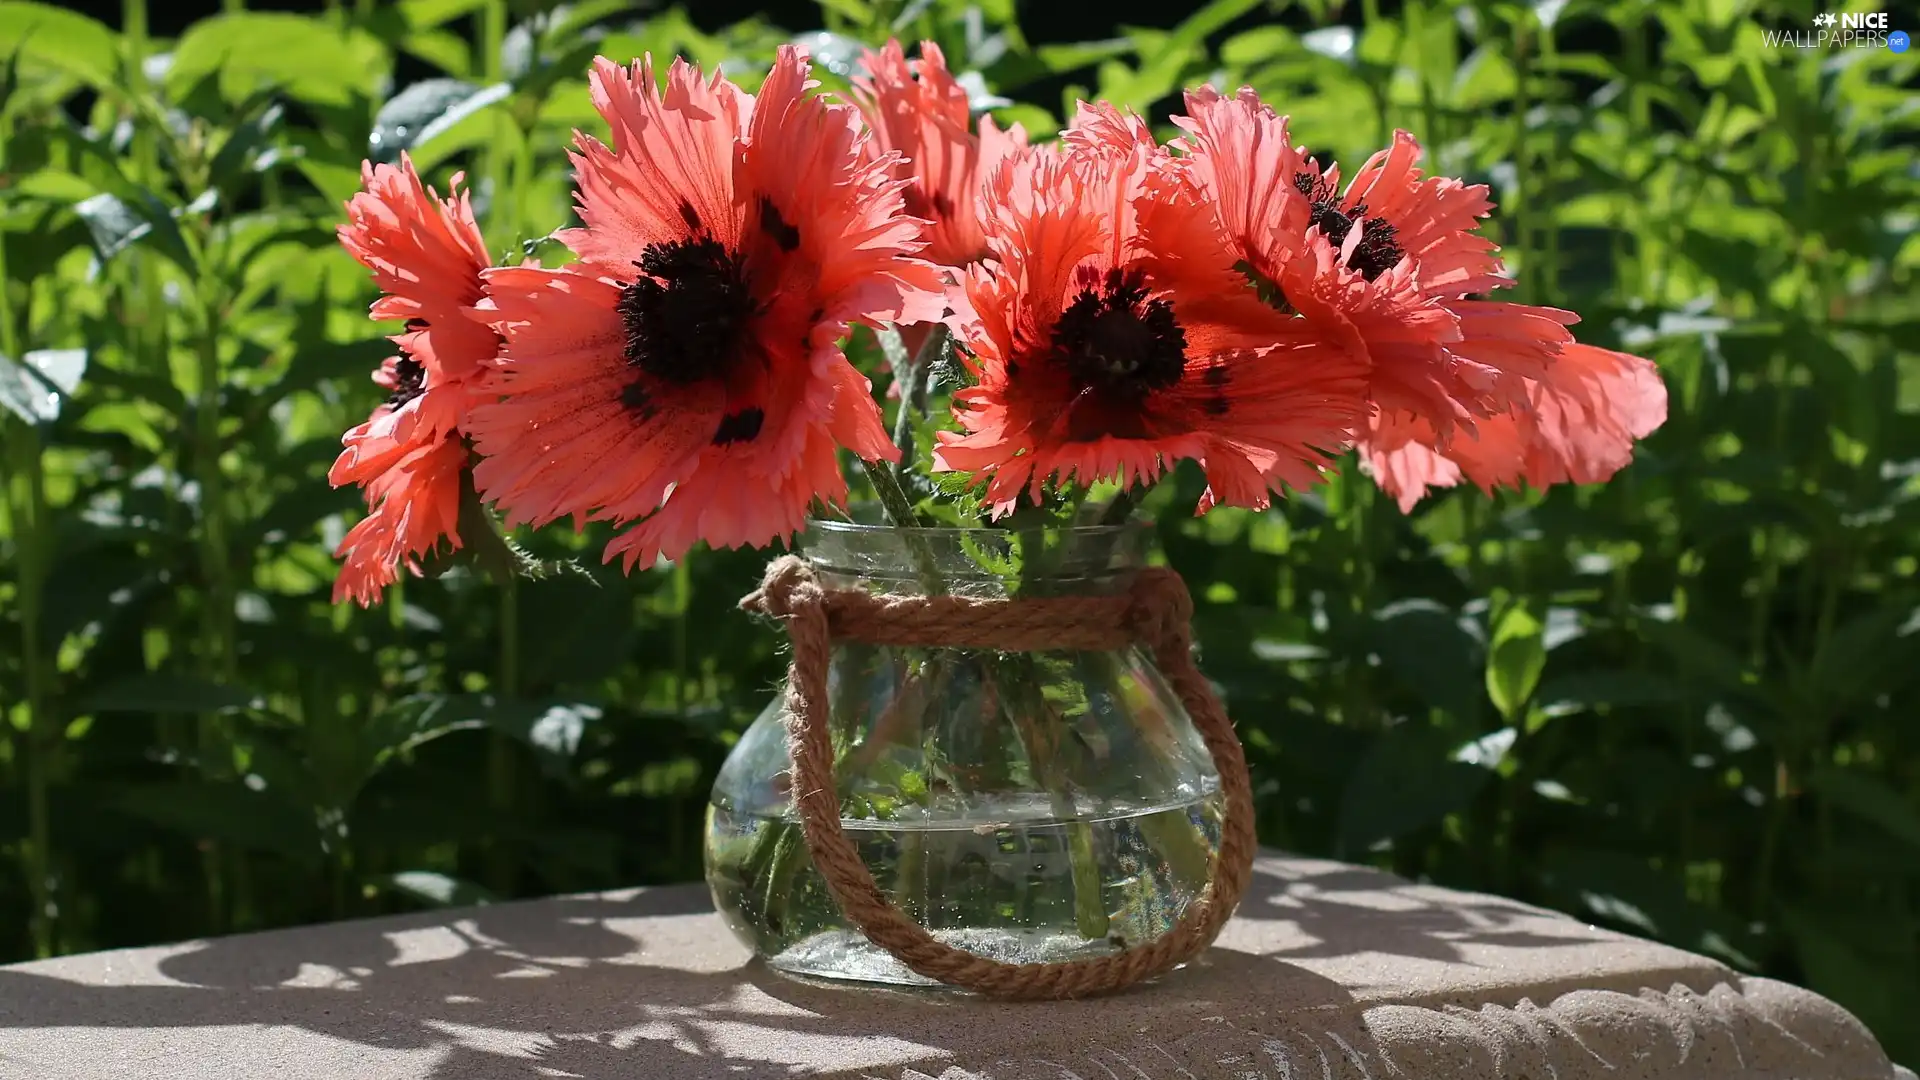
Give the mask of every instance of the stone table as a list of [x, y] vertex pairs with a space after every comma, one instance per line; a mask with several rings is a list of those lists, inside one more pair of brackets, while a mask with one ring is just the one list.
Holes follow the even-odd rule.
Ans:
[[395, 917], [0, 967], [0, 1077], [39, 1080], [305, 1080], [483, 1080], [552, 1077], [628, 1080], [787, 1077], [905, 1080], [1578, 1080], [1589, 1077], [1707, 1080], [1907, 1080], [1855, 1018], [1821, 997], [1775, 981], [1743, 977], [1704, 957], [1601, 930], [1517, 902], [1421, 886], [1354, 866], [1277, 856], [1264, 858], [1240, 914], [1204, 960], [1116, 998], [1041, 1005], [992, 1004], [956, 994], [827, 988], [790, 981], [749, 962], [697, 886], [648, 889]]

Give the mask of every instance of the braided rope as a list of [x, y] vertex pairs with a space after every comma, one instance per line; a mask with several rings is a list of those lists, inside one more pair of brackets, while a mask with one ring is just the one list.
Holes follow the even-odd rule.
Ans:
[[[760, 587], [739, 606], [781, 619], [794, 646], [786, 688], [786, 727], [794, 768], [793, 794], [810, 853], [844, 915], [878, 946], [924, 977], [996, 997], [1035, 1000], [1076, 998], [1116, 991], [1170, 970], [1206, 949], [1222, 930], [1248, 885], [1255, 849], [1251, 785], [1242, 747], [1221, 703], [1192, 660], [1192, 599], [1178, 574], [1162, 567], [1143, 570], [1121, 597], [981, 599], [881, 595], [822, 587], [808, 562], [790, 554], [771, 563]], [[1144, 946], [1097, 958], [1047, 964], [1013, 964], [987, 959], [940, 942], [887, 899], [843, 830], [828, 727], [828, 663], [835, 638], [880, 644], [988, 648], [1004, 651], [1111, 650], [1136, 642], [1147, 646], [1203, 737], [1220, 777], [1225, 804], [1221, 845], [1206, 888], [1169, 931]]]

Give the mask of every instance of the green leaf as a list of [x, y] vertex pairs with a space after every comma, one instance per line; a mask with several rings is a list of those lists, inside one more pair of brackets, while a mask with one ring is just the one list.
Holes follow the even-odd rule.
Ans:
[[1537, 699], [1547, 709], [1562, 713], [1602, 706], [1620, 707], [1671, 704], [1684, 699], [1684, 688], [1669, 677], [1654, 672], [1624, 670], [1591, 670], [1547, 679], [1537, 691]]
[[164, 588], [160, 568], [150, 556], [143, 558], [135, 542], [111, 542], [98, 535], [63, 535], [46, 582], [41, 630], [47, 649], [58, 650], [66, 636], [92, 625], [96, 634], [111, 634], [122, 624], [139, 624], [149, 600]]
[[1122, 37], [1100, 41], [1042, 45], [1035, 48], [1034, 56], [1048, 73], [1057, 75], [1070, 73], [1104, 61], [1116, 59], [1131, 54], [1136, 46], [1131, 38]]
[[437, 27], [485, 7], [490, 0], [400, 0], [398, 6], [409, 27], [417, 30]]
[[1858, 770], [1829, 766], [1816, 771], [1805, 779], [1806, 786], [1845, 811], [1879, 826], [1889, 834], [1920, 850], [1920, 809], [1909, 799], [1877, 778]]
[[50, 423], [60, 417], [63, 401], [73, 393], [86, 369], [89, 355], [86, 349], [31, 350], [17, 361], [0, 354], [0, 406], [30, 423]]
[[202, 714], [263, 708], [263, 698], [242, 687], [223, 685], [191, 676], [162, 673], [151, 673], [120, 679], [84, 696], [74, 708], [80, 714], [121, 712]]
[[1653, 644], [1663, 649], [1688, 673], [1697, 676], [1720, 692], [1750, 700], [1755, 698], [1756, 683], [1748, 676], [1745, 664], [1728, 648], [1685, 623], [1644, 619], [1639, 625], [1640, 632]]
[[1420, 723], [1402, 723], [1376, 737], [1347, 783], [1342, 796], [1338, 830], [1340, 851], [1349, 855], [1365, 850], [1369, 845], [1439, 823], [1450, 814], [1465, 808], [1494, 775], [1490, 769], [1453, 759], [1454, 751], [1440, 731]]
[[[335, 514], [348, 513], [364, 506], [363, 497], [357, 489], [350, 487], [335, 488], [323, 475], [302, 481], [277, 496], [267, 508], [235, 533], [236, 540], [249, 546], [262, 543], [273, 544], [295, 542], [309, 538], [321, 521]], [[336, 450], [336, 446], [328, 445], [328, 452]]]
[[431, 694], [405, 699], [376, 720], [374, 725], [384, 737], [384, 744], [375, 750], [375, 767], [394, 756], [456, 731], [482, 729], [497, 731], [519, 740], [538, 752], [545, 767], [559, 775], [565, 775], [567, 763], [577, 748], [586, 724], [599, 718], [602, 710], [593, 705], [570, 701], [542, 701], [503, 698], [489, 694]]
[[[1779, 915], [1809, 988], [1828, 997], [1880, 1033], [1911, 1040], [1913, 1002], [1920, 989], [1913, 956], [1911, 915], [1900, 909], [1866, 911], [1784, 905]], [[1889, 1038], [1888, 1051], [1901, 1053]]]
[[1472, 623], [1435, 601], [1413, 598], [1378, 609], [1367, 625], [1367, 648], [1380, 657], [1383, 666], [1427, 704], [1466, 720], [1479, 714], [1484, 699], [1480, 674], [1485, 664], [1485, 645], [1471, 630]]
[[139, 189], [131, 202], [109, 192], [95, 195], [75, 205], [74, 210], [86, 225], [102, 260], [112, 259], [136, 243], [146, 243], [191, 274], [196, 262], [169, 208], [151, 192]]
[[[1103, 86], [1104, 95], [1120, 106], [1145, 111], [1160, 99], [1179, 89], [1182, 73], [1191, 64], [1205, 59], [1207, 38], [1262, 4], [1263, 0], [1213, 0], [1184, 20], [1154, 48], [1142, 50], [1143, 60], [1139, 67], [1119, 81]], [[1111, 70], [1119, 70], [1117, 63]]]
[[1819, 648], [1811, 663], [1810, 677], [1815, 701], [1839, 714], [1852, 705], [1898, 689], [1920, 672], [1920, 666], [1911, 662], [1911, 657], [1920, 653], [1915, 637], [1920, 622], [1910, 599], [1906, 602], [1887, 601], [1848, 620], [1835, 630]]
[[874, 22], [873, 9], [863, 0], [818, 0], [820, 7], [825, 11], [839, 16], [864, 29]]
[[20, 74], [22, 50], [17, 48], [6, 55], [4, 70], [0, 72], [0, 115], [5, 115], [14, 99], [15, 93], [21, 85]]
[[632, 655], [636, 631], [631, 594], [626, 588], [604, 588], [590, 575], [569, 575], [522, 583], [519, 603], [523, 677], [532, 685], [584, 685], [615, 674]]
[[433, 871], [405, 871], [389, 875], [381, 875], [368, 879], [373, 886], [405, 895], [435, 907], [458, 907], [486, 905], [498, 902], [496, 895], [478, 884]]
[[239, 783], [172, 782], [132, 786], [116, 792], [110, 800], [118, 810], [195, 840], [212, 840], [249, 850], [271, 853], [304, 862], [318, 862], [323, 851], [313, 816], [309, 808], [286, 803], [265, 792], [256, 792]]
[[1756, 970], [1746, 929], [1726, 913], [1692, 900], [1678, 874], [1654, 868], [1645, 854], [1580, 848], [1560, 848], [1547, 851], [1535, 867], [1544, 883], [1571, 908], [1585, 911], [1590, 916], [1644, 935], [1708, 954], [1747, 970]]
[[1486, 688], [1497, 709], [1510, 723], [1520, 715], [1535, 691], [1546, 663], [1544, 626], [1522, 606], [1516, 604], [1503, 613], [1495, 631], [1486, 669]]
[[[622, 61], [637, 54], [614, 40], [627, 35], [609, 35], [599, 23], [618, 13], [631, 10], [631, 0], [587, 0], [581, 3], [561, 4], [540, 15], [515, 25], [504, 38], [500, 52], [500, 73], [517, 92], [534, 101], [544, 101], [552, 89], [566, 80], [579, 80], [596, 54]], [[659, 55], [688, 51], [672, 47], [641, 49]], [[663, 20], [655, 19], [646, 24], [651, 29]]]
[[243, 98], [267, 86], [277, 87], [289, 96], [316, 105], [343, 106], [357, 97], [373, 99], [387, 67], [386, 53], [377, 40], [359, 29], [346, 29], [334, 21], [286, 13], [241, 11], [221, 14], [195, 22], [177, 42], [166, 77], [167, 89], [177, 97], [211, 74], [218, 74], [222, 93], [231, 100]]
[[117, 76], [118, 36], [104, 24], [79, 12], [41, 3], [10, 0], [0, 3], [0, 55], [19, 58], [30, 75], [35, 67], [60, 71], [102, 88], [113, 86]]
[[395, 163], [403, 152], [426, 143], [450, 129], [464, 119], [508, 97], [513, 89], [506, 82], [480, 88], [458, 79], [439, 78], [414, 83], [386, 103], [377, 114], [369, 139], [369, 156], [378, 161]]
[[271, 99], [270, 94], [261, 94], [238, 110], [239, 118], [214, 156], [209, 168], [210, 181], [216, 185], [224, 185], [255, 167], [258, 157], [255, 152], [263, 147], [277, 130], [284, 116], [284, 107]]

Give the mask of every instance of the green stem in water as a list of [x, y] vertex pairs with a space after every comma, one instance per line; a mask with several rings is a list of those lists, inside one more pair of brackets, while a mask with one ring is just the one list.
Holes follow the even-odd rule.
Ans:
[[[747, 882], [761, 881], [762, 920], [778, 934], [787, 933], [787, 902], [791, 895], [793, 878], [803, 866], [810, 865], [797, 820], [783, 819], [770, 825], [757, 841], [755, 851], [749, 855], [743, 876]], [[830, 722], [844, 721], [854, 715], [859, 679], [843, 679], [830, 706]], [[842, 788], [841, 798], [844, 802], [848, 768], [859, 749], [851, 738], [846, 738], [835, 756], [835, 775]], [[872, 646], [854, 643], [845, 647], [858, 651], [853, 657], [852, 670], [864, 670], [866, 660], [873, 650]]]
[[[1216, 846], [1186, 812], [1168, 810], [1148, 813], [1137, 820], [1143, 839], [1170, 869], [1173, 880], [1197, 888], [1209, 878]], [[1131, 712], [1122, 711], [1122, 719], [1138, 728], [1135, 735], [1142, 745], [1155, 748], [1154, 753], [1176, 760], [1185, 755], [1169, 725], [1170, 716], [1157, 709], [1143, 709]], [[1118, 688], [1126, 677], [1120, 653], [1093, 653], [1083, 659], [1093, 678]]]
[[[1005, 675], [998, 688], [1030, 760], [1035, 782], [1046, 791], [1054, 817], [1062, 823], [1067, 835], [1077, 931], [1087, 940], [1107, 939], [1111, 927], [1091, 824], [1081, 816], [1070, 791], [1071, 779], [1048, 734], [1038, 725], [1049, 722], [1056, 732], [1066, 724], [1045, 697], [1038, 658], [1025, 654], [1007, 654], [990, 661], [991, 667]], [[1044, 594], [1054, 561], [1062, 552], [1044, 544], [1037, 552], [1029, 552], [1018, 591], [1023, 595]], [[1131, 489], [1121, 492], [1102, 514], [1102, 525], [1122, 522], [1131, 516], [1135, 499]]]
[[1106, 939], [1110, 929], [1110, 918], [1106, 909], [1091, 824], [1080, 817], [1069, 790], [1069, 779], [1040, 724], [1046, 719], [1061, 723], [1040, 689], [1041, 681], [1033, 657], [1023, 654], [1005, 654], [988, 666], [988, 674], [994, 681], [1004, 707], [1014, 723], [1029, 760], [1035, 782], [1046, 791], [1053, 816], [1067, 833], [1076, 930], [1086, 940]]
[[[748, 881], [760, 876], [752, 868], [765, 866], [764, 881], [761, 888], [763, 921], [779, 933], [786, 933], [786, 901], [791, 892], [793, 876], [808, 862], [796, 824], [782, 821], [769, 831], [770, 841], [763, 840], [748, 860]], [[907, 531], [903, 533], [927, 593], [931, 595], [945, 588], [935, 555], [924, 539], [911, 532], [920, 522], [895, 473], [885, 463], [860, 459], [864, 473], [873, 487], [890, 524]], [[849, 721], [856, 713], [857, 679], [843, 680], [839, 694], [829, 707], [829, 723]], [[854, 749], [853, 740], [849, 737], [836, 757], [835, 772], [845, 786], [845, 768]]]
[[893, 894], [894, 903], [911, 919], [924, 926], [931, 914], [927, 902], [927, 885], [926, 831], [919, 828], [904, 828], [899, 831], [899, 851]]

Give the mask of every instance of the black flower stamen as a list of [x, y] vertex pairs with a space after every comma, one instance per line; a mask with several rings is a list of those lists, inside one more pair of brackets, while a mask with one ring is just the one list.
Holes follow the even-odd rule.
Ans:
[[1347, 264], [1369, 281], [1373, 281], [1398, 264], [1405, 252], [1399, 247], [1396, 228], [1380, 218], [1361, 220], [1369, 210], [1365, 204], [1358, 204], [1350, 210], [1343, 210], [1337, 197], [1326, 182], [1321, 165], [1316, 159], [1309, 157], [1306, 168], [1294, 175], [1293, 182], [1296, 190], [1309, 201], [1310, 224], [1318, 227], [1336, 249], [1343, 246], [1357, 222], [1363, 231]]
[[[1397, 241], [1397, 231], [1394, 226], [1382, 219], [1375, 218], [1362, 221], [1363, 235], [1349, 259], [1349, 265], [1369, 281], [1375, 280], [1398, 264], [1405, 255]], [[1356, 215], [1363, 211], [1362, 207], [1356, 209]]]
[[402, 353], [397, 359], [392, 370], [393, 386], [386, 403], [390, 408], [399, 409], [424, 393], [424, 382], [425, 372], [423, 366], [409, 355]]
[[778, 246], [784, 252], [792, 252], [800, 246], [801, 234], [799, 229], [785, 220], [779, 210], [770, 199], [763, 196], [759, 202], [760, 216], [760, 227]]
[[1053, 331], [1054, 350], [1083, 392], [1091, 391], [1135, 401], [1177, 383], [1185, 370], [1187, 340], [1169, 301], [1149, 298], [1143, 275], [1138, 270], [1127, 272], [1113, 268], [1099, 285], [1084, 287], [1062, 313]]
[[757, 407], [750, 407], [737, 412], [724, 415], [712, 439], [713, 446], [725, 446], [737, 442], [751, 442], [760, 434], [765, 420], [765, 412]]
[[909, 216], [936, 222], [954, 218], [955, 206], [946, 193], [937, 190], [930, 195], [917, 186], [905, 189], [903, 210]]
[[1216, 362], [1205, 370], [1203, 381], [1208, 390], [1208, 394], [1203, 404], [1204, 409], [1210, 416], [1223, 416], [1229, 411], [1230, 405], [1227, 396], [1226, 389], [1230, 381], [1231, 373], [1224, 363]]
[[643, 275], [624, 288], [616, 307], [626, 330], [625, 355], [629, 364], [660, 380], [683, 385], [726, 374], [738, 352], [738, 340], [755, 309], [755, 302], [739, 258], [711, 236], [649, 245], [635, 264]]

